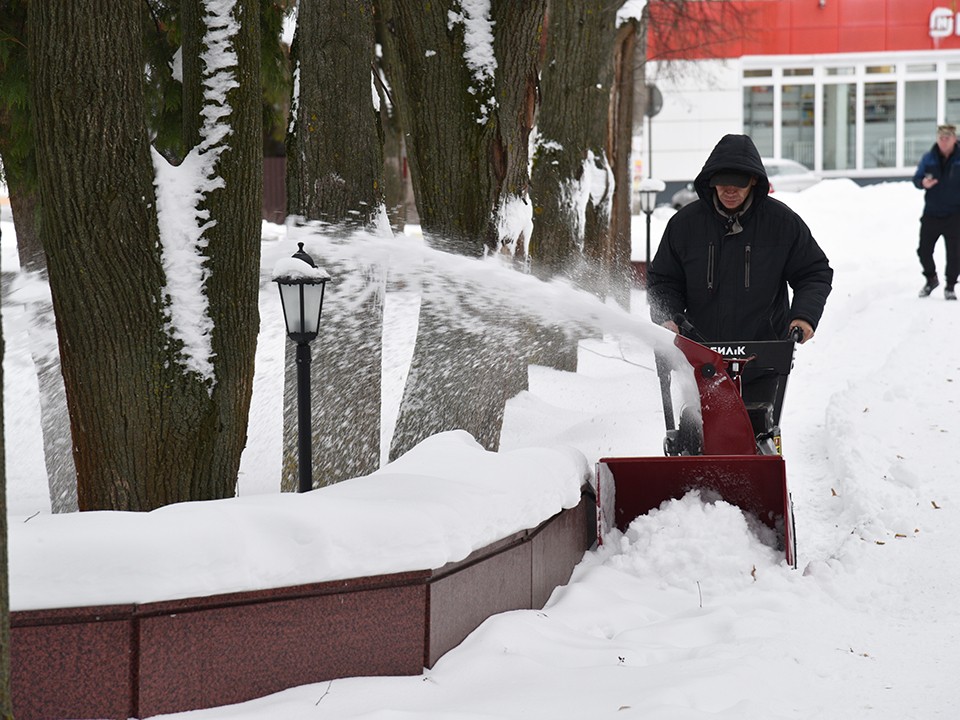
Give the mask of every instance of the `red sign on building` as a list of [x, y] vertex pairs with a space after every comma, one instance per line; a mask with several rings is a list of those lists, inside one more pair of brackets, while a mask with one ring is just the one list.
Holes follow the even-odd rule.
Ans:
[[684, 18], [675, 17], [675, 4], [658, 0], [650, 0], [651, 27], [648, 39], [649, 60], [728, 58], [750, 55], [786, 55], [960, 49], [960, 9], [956, 0], [731, 0], [727, 2], [692, 2], [684, 4]]

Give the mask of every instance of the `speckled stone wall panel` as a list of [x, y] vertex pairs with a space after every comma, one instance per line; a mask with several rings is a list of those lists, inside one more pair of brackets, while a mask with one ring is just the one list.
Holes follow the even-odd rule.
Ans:
[[532, 607], [542, 608], [555, 588], [568, 582], [574, 568], [581, 560], [585, 551], [592, 545], [595, 534], [595, 523], [590, 522], [591, 517], [595, 517], [595, 500], [592, 495], [583, 497], [578, 506], [564, 511], [554, 518], [532, 537]]
[[43, 610], [11, 613], [14, 708], [18, 720], [46, 720], [141, 717], [225, 705], [263, 696], [291, 687], [342, 677], [368, 675], [416, 675], [461, 641], [490, 615], [505, 611], [543, 606], [555, 585], [567, 582], [574, 566], [595, 539], [595, 501], [587, 492], [579, 507], [559, 514], [531, 532], [522, 531], [478, 550], [465, 559], [438, 569], [128, 606]]
[[132, 623], [128, 620], [96, 620], [94, 615], [89, 623], [59, 617], [60, 624], [22, 624], [24, 617], [19, 618], [16, 625], [11, 628], [11, 678], [13, 711], [17, 720], [40, 720], [106, 718], [124, 720], [134, 714], [131, 698], [133, 653], [132, 648]]
[[337, 594], [331, 594], [146, 617], [140, 619], [140, 650], [139, 717], [238, 703], [292, 687], [340, 677], [371, 675], [409, 675], [422, 673], [422, 652], [424, 633], [425, 585], [419, 584]]
[[429, 588], [429, 633], [424, 664], [430, 668], [445, 653], [457, 645], [488, 617], [496, 613], [531, 607], [531, 544], [525, 541], [514, 545], [497, 554], [431, 581]]

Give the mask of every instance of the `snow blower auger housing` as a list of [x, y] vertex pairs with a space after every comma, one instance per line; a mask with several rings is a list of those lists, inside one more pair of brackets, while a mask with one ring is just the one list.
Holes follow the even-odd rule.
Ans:
[[[792, 364], [796, 337], [782, 341], [715, 343], [710, 348], [677, 334], [674, 342], [692, 366], [700, 399], [700, 408], [681, 408], [679, 427], [674, 426], [669, 369], [659, 356], [657, 364], [661, 385], [667, 434], [664, 443], [665, 457], [601, 458], [597, 465], [598, 529], [600, 536], [614, 525], [624, 531], [633, 519], [658, 507], [666, 500], [682, 498], [689, 490], [702, 489], [738, 507], [772, 529], [789, 565], [796, 567], [797, 560], [792, 503], [787, 486], [784, 461], [780, 453], [779, 421], [787, 380]], [[741, 375], [749, 364], [753, 374], [765, 377], [771, 390], [768, 401], [745, 403], [741, 393]]]

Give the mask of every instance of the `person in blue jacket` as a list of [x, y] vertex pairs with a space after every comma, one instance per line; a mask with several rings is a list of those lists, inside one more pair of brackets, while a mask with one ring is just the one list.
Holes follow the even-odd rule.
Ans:
[[925, 190], [924, 210], [920, 222], [919, 244], [917, 252], [925, 279], [925, 284], [919, 293], [919, 297], [927, 297], [939, 284], [933, 255], [937, 240], [943, 235], [946, 251], [945, 284], [944, 297], [949, 300], [957, 300], [955, 287], [960, 271], [960, 154], [957, 150], [956, 127], [950, 123], [938, 126], [936, 143], [922, 156], [913, 179], [914, 186]]

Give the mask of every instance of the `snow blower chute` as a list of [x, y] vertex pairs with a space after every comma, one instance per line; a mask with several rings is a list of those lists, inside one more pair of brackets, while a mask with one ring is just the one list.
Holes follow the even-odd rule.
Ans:
[[[782, 341], [712, 343], [710, 348], [677, 334], [674, 342], [692, 367], [700, 400], [700, 408], [681, 408], [679, 423], [675, 428], [669, 368], [661, 356], [657, 360], [667, 433], [664, 442], [665, 457], [600, 458], [597, 468], [598, 529], [601, 535], [613, 525], [624, 531], [634, 518], [660, 506], [664, 501], [681, 498], [691, 490], [703, 490], [705, 497], [718, 497], [738, 507], [772, 529], [789, 565], [796, 567], [796, 549], [791, 498], [787, 486], [784, 461], [781, 457], [779, 423], [787, 380], [792, 364], [796, 337]], [[741, 391], [742, 374], [749, 364], [752, 377], [761, 377], [769, 390], [766, 401], [745, 403]]]

